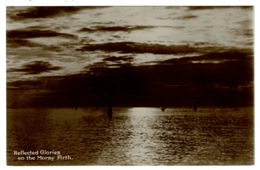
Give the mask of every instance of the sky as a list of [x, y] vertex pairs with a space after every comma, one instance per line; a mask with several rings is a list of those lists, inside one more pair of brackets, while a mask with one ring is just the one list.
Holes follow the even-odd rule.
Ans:
[[34, 106], [47, 107], [104, 106], [110, 101], [116, 106], [148, 106], [155, 107], [163, 105], [168, 106], [182, 106], [191, 107], [195, 103], [199, 106], [253, 106], [254, 74], [253, 63], [254, 29], [253, 7], [241, 7], [237, 6], [227, 7], [216, 6], [210, 7], [189, 6], [133, 7], [76, 7], [11, 7], [7, 7], [6, 41], [7, 51], [7, 107], [30, 107]]

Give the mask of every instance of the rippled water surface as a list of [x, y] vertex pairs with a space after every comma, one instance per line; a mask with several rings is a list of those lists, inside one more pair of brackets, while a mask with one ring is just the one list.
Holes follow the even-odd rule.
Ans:
[[[7, 109], [7, 160], [9, 165], [121, 165], [242, 165], [254, 164], [253, 109], [249, 108], [232, 109], [228, 108], [221, 109], [212, 108], [199, 110], [195, 113], [190, 109], [177, 108], [167, 109], [163, 112], [157, 108], [113, 108], [113, 118], [109, 121], [105, 109], [81, 108], [77, 110], [70, 108], [29, 108], [25, 109]], [[61, 160], [48, 161], [18, 161], [14, 153], [15, 150], [34, 151], [39, 150], [56, 151], [60, 151], [62, 155], [70, 155], [74, 160], [60, 161]]]

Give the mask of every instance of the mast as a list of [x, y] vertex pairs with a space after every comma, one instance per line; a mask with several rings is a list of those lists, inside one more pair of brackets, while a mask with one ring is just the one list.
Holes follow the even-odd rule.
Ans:
[[161, 107], [162, 112], [163, 111], [164, 112], [166, 108], [164, 105]]
[[108, 100], [108, 111], [107, 112], [109, 120], [110, 119], [112, 119], [112, 113], [113, 115], [112, 108], [111, 98], [109, 95]]

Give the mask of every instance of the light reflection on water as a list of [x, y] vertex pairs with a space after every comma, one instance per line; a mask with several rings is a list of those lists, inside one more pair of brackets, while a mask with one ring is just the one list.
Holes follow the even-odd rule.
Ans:
[[152, 108], [133, 108], [129, 110], [129, 115], [131, 122], [133, 129], [132, 127], [132, 132], [134, 137], [130, 139], [130, 143], [129, 141], [130, 147], [128, 152], [129, 158], [130, 158], [132, 162], [134, 162], [139, 165], [145, 164], [148, 165], [153, 164], [153, 158], [158, 155], [154, 152], [154, 148], [157, 148], [158, 143], [152, 140], [155, 131], [149, 126], [149, 124], [153, 124], [156, 120], [156, 110]]
[[[210, 165], [253, 164], [253, 108], [243, 108], [238, 110], [232, 109], [202, 109], [195, 113], [190, 109], [167, 109], [164, 113], [158, 108], [115, 108], [112, 120], [108, 120], [105, 109], [79, 108], [77, 111], [70, 108], [53, 108], [35, 109], [32, 108], [28, 109], [8, 109], [7, 118], [7, 141], [7, 155], [8, 163], [16, 165], [32, 165], [36, 164], [43, 165], [64, 165], [68, 164], [73, 165]], [[69, 155], [73, 157], [73, 161], [35, 162], [25, 162], [17, 161], [13, 153], [14, 150], [43, 150], [57, 150], [65, 155]]]

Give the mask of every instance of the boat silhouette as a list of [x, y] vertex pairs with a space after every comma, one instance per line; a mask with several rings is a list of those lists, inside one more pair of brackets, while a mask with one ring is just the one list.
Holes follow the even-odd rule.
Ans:
[[194, 112], [198, 111], [197, 110], [197, 106], [194, 106]]
[[164, 106], [162, 106], [161, 109], [163, 112], [165, 111], [166, 107]]

